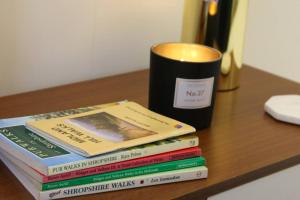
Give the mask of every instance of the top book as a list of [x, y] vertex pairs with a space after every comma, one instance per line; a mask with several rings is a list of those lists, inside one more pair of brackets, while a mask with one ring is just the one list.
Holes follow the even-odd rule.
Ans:
[[135, 146], [195, 132], [195, 129], [191, 126], [178, 121], [153, 112], [134, 102], [125, 102], [117, 105], [107, 107], [83, 113], [57, 118], [26, 122], [26, 127], [32, 131], [66, 149], [87, 157], [93, 156]]

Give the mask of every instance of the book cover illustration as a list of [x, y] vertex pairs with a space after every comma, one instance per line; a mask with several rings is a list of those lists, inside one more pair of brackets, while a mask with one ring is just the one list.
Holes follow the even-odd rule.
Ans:
[[125, 141], [139, 138], [151, 135], [156, 134], [155, 132], [147, 130], [132, 124], [116, 117], [108, 113], [104, 112], [94, 114], [68, 119], [66, 121], [78, 126], [83, 129], [92, 133], [96, 136], [101, 137], [112, 142], [121, 142]]
[[170, 118], [155, 113], [133, 102], [126, 102], [121, 104], [101, 109], [79, 114], [64, 117], [45, 120], [31, 121], [26, 122], [26, 127], [56, 144], [70, 150], [87, 157], [93, 156], [114, 151], [169, 138], [195, 132], [195, 129], [191, 126]]

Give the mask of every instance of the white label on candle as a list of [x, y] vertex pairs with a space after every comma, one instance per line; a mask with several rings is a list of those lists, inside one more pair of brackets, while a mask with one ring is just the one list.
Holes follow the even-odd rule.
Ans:
[[211, 101], [213, 89], [214, 77], [209, 77], [211, 78], [199, 79], [190, 79], [176, 78], [176, 82], [174, 100], [174, 105], [173, 105], [175, 108], [194, 109], [207, 107], [211, 105]]

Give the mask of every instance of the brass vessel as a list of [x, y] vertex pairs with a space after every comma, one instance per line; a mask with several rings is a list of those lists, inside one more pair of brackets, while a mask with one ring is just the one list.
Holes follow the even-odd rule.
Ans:
[[182, 41], [185, 42], [199, 43], [213, 47], [221, 51], [223, 55], [221, 66], [221, 73], [219, 79], [219, 84], [218, 89], [221, 91], [232, 90], [239, 87], [239, 74], [242, 66], [243, 56], [243, 51], [245, 32], [247, 14], [248, 4], [248, 0], [185, 0], [185, 6], [182, 33]]

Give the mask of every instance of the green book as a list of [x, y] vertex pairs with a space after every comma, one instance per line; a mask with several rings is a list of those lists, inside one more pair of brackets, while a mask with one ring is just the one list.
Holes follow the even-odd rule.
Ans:
[[73, 186], [80, 185], [95, 183], [99, 182], [112, 180], [131, 177], [137, 176], [157, 173], [188, 168], [200, 166], [205, 166], [205, 161], [204, 157], [196, 157], [187, 159], [174, 161], [163, 163], [146, 166], [135, 168], [117, 171], [106, 173], [89, 176], [72, 179], [62, 181], [46, 183], [42, 184], [42, 183], [38, 186], [42, 191]]

